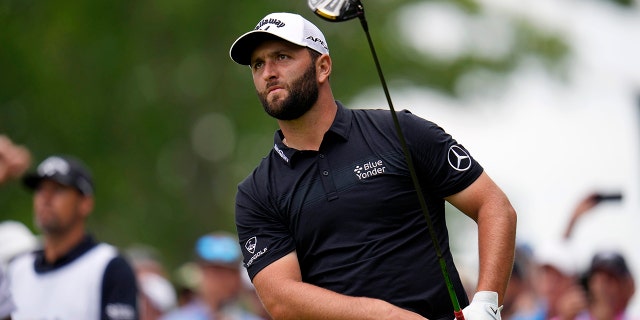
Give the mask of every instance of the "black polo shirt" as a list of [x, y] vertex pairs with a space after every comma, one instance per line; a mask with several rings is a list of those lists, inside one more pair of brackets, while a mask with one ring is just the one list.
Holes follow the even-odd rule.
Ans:
[[[325, 135], [318, 151], [302, 151], [289, 148], [282, 144], [282, 131], [276, 131], [274, 147], [248, 178], [239, 184], [236, 200], [236, 222], [245, 265], [252, 279], [264, 267], [295, 250], [299, 259], [303, 281], [347, 295], [378, 298], [430, 318], [451, 317], [453, 309], [438, 261], [394, 125], [389, 110], [350, 110], [338, 103], [338, 111], [333, 124]], [[461, 304], [466, 307], [468, 302], [450, 251], [443, 198], [463, 190], [478, 178], [483, 170], [467, 151], [439, 126], [405, 111], [397, 112], [401, 127], [406, 138], [444, 258]]]

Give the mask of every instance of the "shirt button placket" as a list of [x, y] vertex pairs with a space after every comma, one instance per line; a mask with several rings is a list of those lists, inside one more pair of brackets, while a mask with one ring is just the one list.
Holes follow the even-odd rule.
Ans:
[[324, 190], [328, 201], [330, 201], [338, 198], [337, 194], [337, 190], [335, 186], [334, 182], [329, 173], [330, 171], [329, 163], [324, 154], [320, 153], [318, 156], [318, 168], [321, 174], [321, 179]]

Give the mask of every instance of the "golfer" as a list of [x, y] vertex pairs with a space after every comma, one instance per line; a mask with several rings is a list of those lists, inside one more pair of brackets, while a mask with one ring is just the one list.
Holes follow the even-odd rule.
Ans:
[[[239, 184], [236, 199], [236, 224], [247, 270], [265, 307], [274, 319], [453, 319], [453, 307], [429, 232], [389, 110], [352, 110], [334, 99], [329, 79], [333, 68], [327, 41], [317, 27], [299, 15], [287, 13], [272, 13], [260, 20], [254, 29], [239, 37], [230, 48], [231, 58], [239, 65], [249, 65], [258, 97], [267, 113], [277, 120], [280, 129], [275, 132], [273, 148], [250, 175]], [[516, 226], [516, 213], [505, 195], [464, 147], [438, 126], [403, 110], [397, 114], [414, 162], [448, 272], [467, 319], [500, 319], [500, 307], [512, 268]], [[476, 292], [470, 304], [467, 298], [451, 254], [445, 216], [445, 200], [477, 222], [479, 239], [479, 272]]]

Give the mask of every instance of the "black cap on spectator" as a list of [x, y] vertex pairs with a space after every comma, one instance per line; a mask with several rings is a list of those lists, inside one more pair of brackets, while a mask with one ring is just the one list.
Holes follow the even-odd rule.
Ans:
[[36, 172], [25, 175], [23, 182], [26, 186], [32, 190], [36, 189], [44, 179], [49, 179], [70, 187], [74, 187], [84, 195], [93, 195], [94, 189], [91, 174], [84, 164], [79, 160], [73, 157], [56, 155], [49, 157], [39, 164]]
[[603, 251], [597, 253], [593, 256], [589, 270], [589, 275], [596, 271], [603, 271], [608, 272], [617, 276], [624, 276], [631, 275], [625, 259], [619, 252], [611, 251]]

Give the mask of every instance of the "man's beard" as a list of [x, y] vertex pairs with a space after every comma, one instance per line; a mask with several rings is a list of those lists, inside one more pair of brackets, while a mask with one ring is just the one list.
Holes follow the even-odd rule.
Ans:
[[257, 93], [265, 111], [271, 116], [280, 120], [292, 120], [297, 119], [306, 113], [317, 102], [319, 91], [316, 79], [316, 75], [315, 64], [311, 62], [310, 66], [301, 77], [293, 81], [289, 87], [289, 95], [286, 99], [274, 102], [271, 105], [267, 100], [268, 93], [264, 94]]
[[34, 217], [34, 221], [37, 228], [44, 234], [51, 236], [59, 236], [67, 234], [71, 230], [73, 229], [81, 218], [81, 215], [77, 211], [73, 213], [73, 217], [67, 217], [67, 219], [60, 218], [59, 214], [53, 212], [43, 213], [36, 214], [36, 217]]

